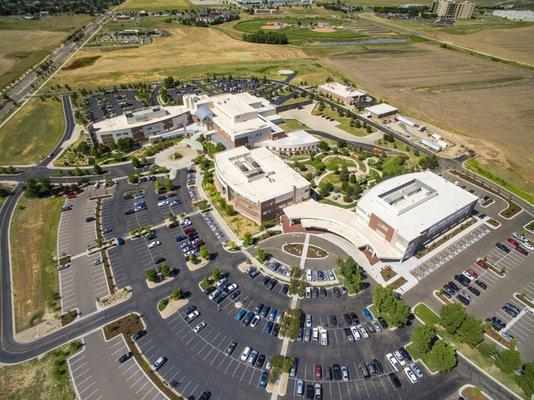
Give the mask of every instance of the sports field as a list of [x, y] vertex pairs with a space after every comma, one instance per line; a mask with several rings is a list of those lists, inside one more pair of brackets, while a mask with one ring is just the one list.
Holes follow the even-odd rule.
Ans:
[[88, 16], [71, 15], [67, 16], [59, 15], [30, 21], [11, 17], [0, 17], [0, 89], [18, 77], [25, 71], [41, 61], [71, 33], [92, 19]]
[[299, 70], [299, 78], [312, 82], [318, 82], [325, 79], [331, 73], [323, 69], [301, 49], [291, 46], [259, 45], [235, 39], [216, 29], [181, 26], [169, 29], [170, 36], [158, 39], [142, 48], [124, 49], [106, 52], [90, 49], [83, 50], [73, 59], [101, 56], [92, 65], [69, 70], [62, 70], [53, 80], [51, 85], [68, 83], [73, 88], [84, 87], [88, 88], [112, 86], [118, 84], [144, 81], [149, 82], [161, 80], [166, 76], [173, 75], [180, 79], [185, 79], [203, 76], [207, 73], [230, 73], [234, 75], [245, 74], [254, 74], [280, 77], [275, 73], [280, 69], [287, 68]]
[[402, 112], [459, 134], [449, 139], [454, 142], [463, 141], [480, 155], [479, 160], [482, 167], [491, 166], [491, 171], [526, 191], [534, 194], [534, 161], [530, 153], [534, 145], [532, 104], [534, 104], [534, 72], [441, 48], [435, 45], [422, 43], [413, 45], [401, 54], [374, 52], [343, 56], [330, 55], [320, 59], [325, 65], [338, 70], [365, 90], [399, 107]]
[[0, 165], [23, 164], [29, 164], [37, 162], [49, 154], [59, 141], [64, 131], [64, 116], [61, 100], [48, 99], [43, 101], [39, 99], [32, 99], [0, 129]]
[[56, 254], [57, 228], [59, 221], [61, 207], [64, 201], [62, 197], [36, 198], [27, 198], [23, 196], [19, 202], [13, 216], [10, 231], [10, 241], [11, 249], [15, 320], [17, 331], [23, 330], [34, 324], [38, 323], [45, 314], [59, 311], [54, 306], [59, 294], [58, 274], [56, 264], [51, 260]]
[[144, 10], [148, 11], [159, 10], [170, 10], [188, 8], [192, 7], [191, 3], [187, 0], [127, 0], [117, 9], [120, 10], [130, 11], [135, 10]]
[[297, 19], [291, 18], [271, 18], [269, 19], [255, 19], [242, 21], [234, 25], [234, 29], [242, 32], [251, 33], [256, 32], [261, 29], [263, 30], [286, 34], [290, 42], [306, 40], [328, 40], [351, 39], [360, 38], [366, 36], [345, 26], [348, 22], [335, 19], [327, 18], [301, 18]]

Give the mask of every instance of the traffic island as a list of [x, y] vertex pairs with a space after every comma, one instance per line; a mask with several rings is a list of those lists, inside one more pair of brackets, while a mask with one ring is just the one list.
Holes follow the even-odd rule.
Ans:
[[281, 375], [279, 380], [278, 393], [281, 396], [285, 396], [287, 391], [288, 381], [289, 377], [289, 373], [285, 372], [284, 371]]
[[125, 287], [120, 289], [106, 296], [97, 299], [97, 308], [102, 309], [110, 307], [121, 303], [128, 300], [132, 295], [132, 289], [129, 285]]
[[201, 259], [197, 259], [194, 261], [187, 260], [186, 265], [189, 270], [193, 272], [194, 271], [198, 270], [204, 267], [208, 264], [210, 260]]
[[187, 305], [190, 301], [187, 299], [172, 299], [166, 298], [161, 300], [158, 304], [158, 311], [163, 319], [166, 319], [173, 315], [176, 311]]
[[174, 278], [174, 276], [170, 276], [172, 277], [162, 277], [156, 280], [157, 281], [153, 281], [146, 279], [145, 281], [149, 289], [153, 289], [157, 287], [167, 283], [173, 280]]

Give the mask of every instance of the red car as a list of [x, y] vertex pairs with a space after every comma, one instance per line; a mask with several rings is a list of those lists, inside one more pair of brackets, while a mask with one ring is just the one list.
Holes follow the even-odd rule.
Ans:
[[194, 228], [188, 228], [184, 230], [184, 233], [187, 235], [192, 235], [197, 232], [196, 231]]
[[317, 380], [321, 380], [322, 378], [322, 366], [318, 364], [316, 364], [315, 367], [315, 379]]
[[467, 270], [475, 279], [478, 278], [478, 274], [471, 268], [468, 268]]
[[67, 196], [68, 199], [73, 199], [77, 197], [76, 193], [69, 193]]
[[482, 259], [478, 259], [480, 260], [477, 260], [476, 264], [481, 267], [481, 268], [486, 269], [488, 268], [488, 264]]
[[528, 255], [528, 253], [524, 248], [520, 246], [516, 246], [516, 250], [518, 251], [522, 254], [526, 256]]
[[519, 242], [518, 243], [515, 239], [511, 238], [507, 238], [507, 241], [511, 244], [516, 247], [520, 245]]

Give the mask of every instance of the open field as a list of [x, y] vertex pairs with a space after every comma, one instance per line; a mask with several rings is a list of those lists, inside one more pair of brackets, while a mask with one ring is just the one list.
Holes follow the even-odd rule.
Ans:
[[35, 400], [39, 399], [56, 400], [75, 400], [75, 395], [66, 368], [66, 358], [75, 353], [81, 348], [81, 342], [77, 341], [65, 345], [48, 353], [42, 357], [19, 364], [0, 368], [0, 385], [2, 389], [0, 392], [0, 400]]
[[21, 331], [39, 322], [45, 314], [49, 314], [58, 311], [56, 302], [59, 294], [58, 272], [52, 258], [56, 253], [57, 230], [60, 216], [60, 211], [64, 201], [62, 197], [30, 198], [22, 196], [14, 213], [10, 230], [10, 240], [12, 264], [12, 274], [14, 298], [14, 309], [16, 330]]
[[192, 4], [187, 0], [127, 0], [117, 9], [120, 10], [128, 11], [137, 10], [153, 11], [157, 10], [173, 10], [178, 9], [191, 8]]
[[59, 141], [64, 131], [64, 120], [63, 109], [61, 101], [50, 99], [43, 101], [39, 99], [32, 99], [0, 129], [0, 147], [2, 150], [0, 153], [0, 165], [17, 164], [28, 164], [37, 162], [49, 153]]
[[477, 152], [482, 167], [489, 165], [506, 176], [510, 183], [530, 193], [534, 193], [534, 177], [531, 173], [534, 167], [534, 161], [530, 153], [534, 145], [534, 137], [531, 130], [534, 120], [532, 109], [534, 102], [534, 72], [448, 50], [426, 43], [418, 43], [411, 46], [412, 51], [401, 54], [376, 53], [356, 55], [346, 59], [334, 56], [324, 57], [319, 60], [332, 69], [337, 69], [363, 89], [399, 107], [401, 112], [429, 122], [441, 128], [463, 135], [449, 138], [453, 142], [462, 141]]
[[102, 56], [91, 65], [66, 71], [62, 70], [52, 81], [50, 85], [67, 83], [74, 88], [86, 87], [90, 88], [111, 86], [124, 83], [161, 81], [165, 76], [173, 75], [180, 79], [186, 79], [203, 76], [207, 73], [230, 73], [234, 75], [247, 74], [265, 75], [280, 78], [276, 71], [283, 68], [293, 69], [299, 71], [298, 79], [307, 80], [310, 84], [321, 82], [332, 73], [323, 68], [306, 54], [303, 50], [292, 46], [260, 45], [229, 38], [226, 34], [216, 29], [180, 26], [182, 27], [169, 29], [170, 36], [157, 39], [152, 43], [143, 47], [141, 51], [137, 49], [124, 49], [107, 52], [91, 49], [82, 50], [74, 59]]
[[10, 17], [0, 17], [0, 88], [4, 87], [43, 59], [66, 38], [69, 34], [90, 21], [92, 17], [73, 15], [49, 16], [42, 19], [29, 21]]
[[473, 19], [456, 21], [452, 27], [442, 27], [427, 23], [399, 20], [387, 20], [366, 14], [366, 17], [384, 24], [415, 30], [429, 38], [462, 46], [481, 52], [503, 58], [534, 65], [534, 29], [534, 23], [514, 21], [492, 16], [486, 16]]

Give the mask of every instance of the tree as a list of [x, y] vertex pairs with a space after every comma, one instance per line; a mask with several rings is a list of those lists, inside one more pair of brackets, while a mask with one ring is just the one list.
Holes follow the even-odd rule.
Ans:
[[220, 268], [219, 267], [215, 267], [212, 273], [212, 278], [217, 281], [218, 279], [219, 281], [222, 277], [222, 272]]
[[411, 338], [412, 342], [412, 346], [413, 352], [412, 356], [415, 358], [420, 358], [430, 352], [436, 338], [436, 328], [432, 325], [420, 325], [415, 328]]
[[28, 178], [26, 182], [26, 189], [25, 187], [26, 192], [26, 196], [31, 197], [38, 197], [40, 193], [39, 187], [35, 179], [33, 178]]
[[457, 336], [459, 340], [467, 344], [472, 347], [474, 347], [484, 340], [484, 330], [482, 321], [481, 321], [470, 315], [468, 315], [463, 321], [460, 326], [457, 332]]
[[509, 349], [503, 351], [499, 353], [495, 361], [495, 365], [505, 373], [511, 373], [516, 371], [521, 365], [521, 359], [520, 354], [517, 350], [513, 349]]
[[263, 248], [259, 248], [257, 254], [257, 258], [260, 263], [262, 263], [264, 262], [266, 258], [266, 254], [264, 249]]
[[376, 306], [379, 313], [390, 326], [404, 326], [408, 321], [410, 313], [409, 308], [403, 300], [397, 298], [394, 290], [390, 288], [377, 285], [373, 297], [373, 302]]
[[337, 262], [337, 266], [338, 266], [343, 279], [343, 282], [347, 288], [350, 292], [355, 293], [360, 291], [362, 286], [362, 275], [361, 268], [355, 261], [352, 257], [348, 257], [350, 258], [344, 259], [338, 258]]
[[181, 289], [182, 288], [177, 287], [172, 290], [170, 297], [173, 300], [184, 299], [185, 297], [185, 295]]
[[160, 269], [160, 273], [163, 277], [167, 278], [171, 276], [171, 269], [169, 265], [165, 263], [165, 264], [162, 265]]
[[237, 250], [237, 246], [235, 242], [233, 241], [228, 241], [226, 245], [227, 249], [231, 251], [235, 251]]
[[534, 393], [534, 363], [526, 363], [523, 367], [520, 375], [514, 377], [518, 384], [528, 397], [526, 398], [531, 398]]
[[164, 185], [167, 191], [169, 191], [169, 192], [173, 190], [173, 184], [171, 179], [166, 179], [164, 183]]
[[253, 244], [254, 243], [254, 239], [251, 233], [250, 232], [246, 232], [244, 235], [243, 239], [243, 243], [245, 246], [249, 246]]
[[164, 78], [164, 87], [166, 88], [170, 88], [174, 86], [174, 78], [172, 76], [168, 76]]
[[145, 275], [146, 279], [151, 282], [156, 282], [158, 277], [158, 275], [157, 271], [153, 268], [146, 270]]
[[122, 138], [117, 141], [116, 145], [118, 150], [119, 150], [125, 153], [130, 152], [132, 151], [135, 145], [134, 139], [129, 137], [125, 137], [127, 138]]
[[93, 169], [95, 175], [101, 175], [103, 172], [102, 168], [98, 164], [94, 164]]
[[200, 257], [206, 260], [209, 260], [210, 257], [210, 253], [206, 247], [207, 246], [201, 246], [199, 253]]
[[324, 104], [321, 100], [321, 102], [319, 102], [318, 109], [319, 112], [323, 112], [325, 108]]
[[451, 303], [453, 304], [448, 304], [441, 307], [440, 311], [441, 325], [449, 332], [453, 334], [457, 332], [467, 315], [465, 309], [461, 304], [457, 303]]
[[196, 258], [195, 254], [190, 254], [188, 257], [188, 261], [191, 263], [195, 263], [196, 259]]
[[457, 362], [457, 357], [454, 348], [446, 343], [445, 341], [439, 339], [434, 345], [427, 357], [428, 365], [432, 370], [436, 370], [440, 372], [444, 372], [449, 371], [456, 366]]
[[135, 157], [134, 157], [131, 159], [132, 165], [134, 168], [139, 168], [141, 167], [141, 163], [139, 159]]

